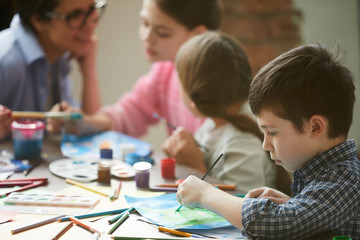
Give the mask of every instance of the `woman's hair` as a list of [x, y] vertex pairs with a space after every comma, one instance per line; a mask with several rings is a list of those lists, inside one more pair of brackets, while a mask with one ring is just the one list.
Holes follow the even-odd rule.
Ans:
[[16, 0], [16, 5], [17, 11], [23, 24], [35, 32], [37, 31], [35, 29], [31, 22], [31, 16], [36, 15], [45, 21], [49, 19], [45, 16], [45, 12], [50, 12], [59, 5], [59, 0]]
[[187, 29], [192, 30], [196, 27], [200, 25], [204, 25], [210, 30], [218, 30], [220, 23], [221, 8], [218, 0], [155, 0], [156, 4], [162, 11], [176, 20], [181, 24], [187, 27]]
[[185, 91], [201, 113], [209, 117], [215, 117], [225, 119], [241, 131], [253, 134], [263, 140], [263, 135], [254, 119], [244, 114], [228, 114], [227, 108], [236, 104], [247, 102], [249, 89], [251, 81], [251, 69], [246, 55], [242, 47], [238, 41], [227, 35], [216, 32], [209, 32], [204, 34], [198, 35], [192, 38], [181, 47], [175, 60], [177, 69], [182, 86]]

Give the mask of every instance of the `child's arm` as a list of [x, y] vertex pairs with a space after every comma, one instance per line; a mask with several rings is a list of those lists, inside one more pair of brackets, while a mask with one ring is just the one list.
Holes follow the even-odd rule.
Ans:
[[257, 188], [250, 191], [246, 194], [245, 198], [267, 198], [271, 200], [273, 202], [277, 204], [285, 204], [291, 197], [277, 190], [271, 188], [265, 187], [261, 187], [263, 188]]
[[178, 163], [180, 163], [189, 166], [202, 172], [206, 172], [206, 167], [203, 158], [203, 154], [196, 143], [194, 139], [192, 134], [188, 132], [182, 127], [178, 127], [172, 134], [165, 142], [162, 147], [163, 150], [168, 157], [171, 157], [176, 159]]
[[12, 121], [11, 116], [11, 110], [1, 105], [0, 106], [0, 140], [3, 139], [9, 135], [11, 131], [11, 127], [10, 126]]
[[221, 216], [227, 220], [233, 225], [238, 228], [242, 228], [241, 215], [243, 200], [243, 198], [233, 196], [225, 192], [214, 187], [208, 183], [201, 180], [193, 176], [189, 176], [178, 188], [177, 197], [179, 203], [189, 208], [200, 207], [208, 209], [216, 213]]

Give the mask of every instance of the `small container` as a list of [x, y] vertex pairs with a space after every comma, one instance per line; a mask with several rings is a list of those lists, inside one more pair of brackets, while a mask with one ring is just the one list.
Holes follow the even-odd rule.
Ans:
[[100, 158], [103, 159], [113, 159], [113, 150], [110, 148], [103, 148], [101, 149], [100, 150]]
[[176, 160], [173, 158], [166, 158], [161, 160], [161, 173], [163, 178], [175, 178], [175, 170]]
[[111, 167], [112, 165], [110, 161], [104, 160], [105, 161], [100, 161], [98, 164], [98, 176], [97, 181], [100, 183], [106, 184], [110, 184], [111, 178]]
[[124, 162], [125, 160], [125, 156], [129, 153], [135, 153], [136, 149], [136, 146], [134, 144], [128, 143], [122, 143], [118, 145], [120, 146], [119, 147], [121, 154], [121, 158]]
[[135, 176], [135, 180], [137, 188], [149, 188], [149, 182], [151, 165], [149, 162], [145, 162], [141, 161], [134, 164], [133, 167], [134, 168], [136, 172]]
[[40, 159], [44, 133], [44, 129], [45, 125], [42, 121], [26, 120], [19, 121], [13, 121], [11, 125], [12, 137], [13, 141], [14, 153], [16, 159], [30, 159], [28, 160], [36, 159]]

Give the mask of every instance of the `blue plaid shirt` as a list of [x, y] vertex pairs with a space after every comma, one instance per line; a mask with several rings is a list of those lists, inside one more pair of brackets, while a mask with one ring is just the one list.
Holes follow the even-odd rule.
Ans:
[[302, 168], [295, 171], [293, 175], [294, 179], [292, 184], [293, 196], [286, 204], [276, 204], [269, 200], [264, 198], [250, 199], [245, 199], [242, 209], [242, 214], [243, 232], [253, 238], [274, 239], [303, 239], [322, 232], [328, 231], [332, 231], [341, 235], [345, 235], [350, 236], [354, 239], [360, 239], [360, 162], [356, 156], [356, 148], [354, 140], [348, 140], [343, 143], [328, 150], [310, 161]]

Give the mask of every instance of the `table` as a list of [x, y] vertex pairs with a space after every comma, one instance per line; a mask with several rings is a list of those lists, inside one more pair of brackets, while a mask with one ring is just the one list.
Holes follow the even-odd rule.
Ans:
[[[49, 179], [49, 185], [36, 188], [39, 190], [44, 190], [54, 192], [62, 192], [66, 189], [77, 187], [68, 184], [61, 178], [54, 175], [49, 171], [48, 167], [51, 162], [58, 159], [64, 158], [60, 150], [60, 137], [56, 136], [47, 136], [44, 140], [42, 152], [43, 162], [29, 173], [25, 178], [22, 173], [17, 173], [11, 176], [10, 179], [17, 179], [41, 177], [45, 177]], [[65, 223], [54, 223], [17, 234], [11, 235], [10, 230], [14, 229], [47, 219], [54, 216], [49, 216], [29, 214], [18, 214], [12, 222], [7, 223], [0, 225], [0, 239], [32, 239], [36, 237], [36, 239], [48, 239], [56, 235]], [[149, 236], [157, 238], [175, 238], [165, 233], [159, 233], [154, 226], [137, 220], [140, 217], [132, 214], [130, 219], [128, 220], [115, 231], [116, 235], [126, 234], [126, 236]], [[161, 177], [161, 171], [159, 162], [161, 158], [165, 157], [164, 153], [156, 152], [153, 155], [155, 163], [151, 169], [150, 176], [150, 185], [154, 185], [164, 183], [174, 183], [176, 179], [165, 179]], [[110, 200], [104, 197], [100, 196], [102, 198], [100, 202], [91, 212], [96, 212], [114, 209], [123, 208], [124, 204], [124, 199], [116, 202]], [[88, 239], [92, 238], [92, 233], [78, 227], [73, 227], [60, 239]], [[177, 164], [176, 167], [176, 175], [177, 179], [185, 178], [189, 175], [194, 175], [200, 177], [204, 174], [186, 166]], [[12, 142], [8, 140], [0, 143], [0, 150], [7, 150], [12, 152]], [[122, 181], [123, 188], [132, 189], [136, 189], [134, 180]], [[78, 188], [76, 191], [80, 194], [95, 194], [83, 189]], [[212, 183], [220, 183], [219, 181], [209, 176], [206, 180]], [[105, 234], [99, 239], [110, 239], [110, 236]], [[112, 179], [112, 181], [120, 181], [117, 179]], [[141, 229], [141, 234], [139, 235], [139, 229]], [[95, 181], [93, 185], [98, 185]]]

